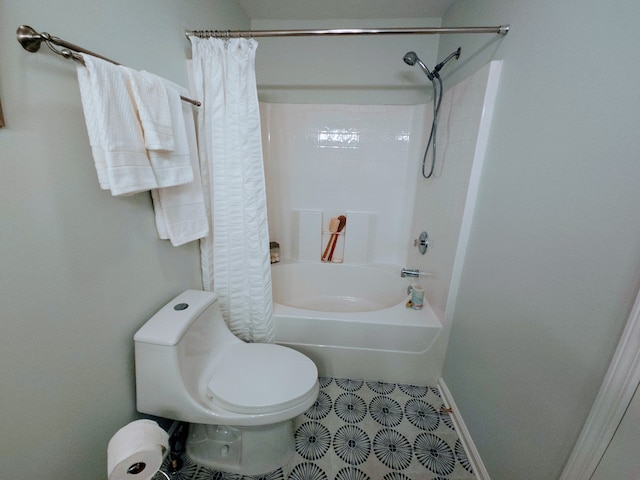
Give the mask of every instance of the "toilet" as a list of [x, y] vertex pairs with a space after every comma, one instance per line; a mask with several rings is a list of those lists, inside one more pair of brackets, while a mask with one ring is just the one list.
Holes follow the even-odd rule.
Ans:
[[190, 423], [187, 452], [193, 461], [216, 470], [246, 475], [253, 475], [271, 472], [286, 464], [294, 451], [293, 418], [303, 413], [316, 401], [319, 389], [317, 368], [311, 360], [299, 352], [280, 345], [244, 342], [231, 333], [222, 317], [216, 293], [194, 290], [188, 290], [179, 295], [160, 310], [134, 334], [137, 410], [142, 413]]

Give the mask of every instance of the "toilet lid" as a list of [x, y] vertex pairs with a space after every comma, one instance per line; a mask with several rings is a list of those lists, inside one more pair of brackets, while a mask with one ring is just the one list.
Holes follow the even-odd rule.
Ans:
[[227, 351], [207, 385], [207, 392], [212, 400], [227, 410], [238, 413], [251, 414], [268, 413], [287, 409], [298, 404], [308, 396], [314, 393], [318, 375], [316, 366], [309, 358], [292, 349], [274, 344], [242, 343], [231, 346]]

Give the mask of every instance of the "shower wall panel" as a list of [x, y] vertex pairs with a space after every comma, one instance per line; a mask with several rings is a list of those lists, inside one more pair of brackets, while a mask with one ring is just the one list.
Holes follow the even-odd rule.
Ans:
[[[318, 105], [302, 104], [276, 104], [262, 103], [261, 108], [270, 233], [271, 240], [280, 242], [282, 257], [295, 259], [297, 241], [308, 234], [321, 236], [320, 228], [315, 232], [297, 232], [295, 211], [323, 211], [325, 227], [329, 218], [350, 212], [369, 213], [372, 219], [369, 234], [371, 238], [362, 245], [349, 245], [349, 222], [345, 230], [345, 243], [351, 248], [368, 249], [366, 257], [373, 262], [401, 264], [405, 261], [413, 206], [415, 153], [411, 140], [424, 135], [424, 125], [416, 125], [413, 119], [422, 117], [423, 106]], [[318, 251], [318, 261], [322, 252]]]
[[[433, 277], [421, 280], [425, 287], [425, 294], [439, 317], [444, 320], [450, 292], [457, 285], [456, 266], [461, 269], [466, 243], [466, 234], [462, 226], [471, 221], [475, 204], [475, 188], [469, 188], [478, 184], [484, 157], [484, 144], [489, 127], [486, 113], [493, 108], [493, 98], [488, 98], [489, 84], [490, 76], [496, 84], [499, 74], [499, 62], [492, 62], [466, 79], [451, 87], [444, 93], [438, 120], [436, 165], [433, 177], [428, 180], [418, 176], [415, 197], [411, 234], [415, 239], [423, 229], [429, 233], [430, 245], [426, 255], [420, 255], [417, 249], [411, 248], [407, 261], [409, 265], [433, 273]], [[429, 157], [426, 168], [429, 172]], [[426, 121], [430, 125], [432, 116]], [[493, 67], [494, 75], [489, 75]]]

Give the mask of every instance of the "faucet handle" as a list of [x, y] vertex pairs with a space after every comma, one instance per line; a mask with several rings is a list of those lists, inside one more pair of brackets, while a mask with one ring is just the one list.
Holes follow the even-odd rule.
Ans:
[[418, 238], [414, 240], [414, 246], [418, 247], [420, 253], [424, 255], [426, 252], [429, 245], [429, 241], [427, 232], [423, 231]]

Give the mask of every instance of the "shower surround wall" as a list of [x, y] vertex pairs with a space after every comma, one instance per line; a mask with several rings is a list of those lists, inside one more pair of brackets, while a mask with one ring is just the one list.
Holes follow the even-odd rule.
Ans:
[[[296, 260], [319, 260], [322, 254], [321, 223], [327, 226], [329, 218], [358, 213], [358, 224], [347, 221], [345, 232], [345, 261], [363, 263], [382, 263], [401, 264], [405, 262], [412, 213], [415, 184], [414, 174], [417, 151], [413, 138], [423, 136], [424, 127], [414, 121], [424, 117], [424, 106], [310, 105], [261, 103], [261, 109], [270, 234], [271, 240], [280, 242], [281, 257]], [[314, 259], [300, 254], [308, 250], [310, 243], [317, 253]]]
[[[458, 282], [465, 254], [469, 230], [474, 211], [478, 186], [485, 157], [485, 152], [501, 68], [501, 62], [495, 61], [487, 64], [475, 73], [451, 87], [444, 93], [438, 119], [436, 164], [432, 178], [426, 180], [418, 173], [411, 231], [414, 238], [423, 230], [428, 231], [430, 244], [426, 254], [421, 256], [416, 248], [410, 248], [407, 264], [434, 275], [424, 280], [425, 295], [439, 318], [449, 327], [456, 295]], [[430, 110], [424, 124], [430, 126], [432, 115]], [[423, 152], [414, 161], [421, 164]], [[428, 157], [426, 171], [430, 164]]]
[[[299, 260], [299, 242], [315, 241], [316, 261], [321, 255], [319, 213], [299, 232], [299, 212], [324, 212], [325, 227], [329, 217], [350, 212], [370, 213], [369, 237], [365, 239], [358, 235], [357, 251], [365, 250], [367, 263], [387, 263], [418, 268], [433, 275], [421, 278], [428, 301], [446, 328], [453, 313], [445, 310], [454, 301], [475, 202], [500, 66], [499, 62], [492, 62], [444, 92], [439, 121], [437, 159], [434, 177], [428, 180], [421, 177], [421, 164], [432, 117], [432, 104], [411, 106], [275, 104], [262, 102], [261, 109], [268, 209], [271, 239], [279, 242], [283, 258]], [[420, 255], [413, 243], [423, 229], [429, 233], [430, 245], [426, 255]], [[347, 221], [345, 239], [347, 244], [345, 261], [349, 262], [353, 234]]]

